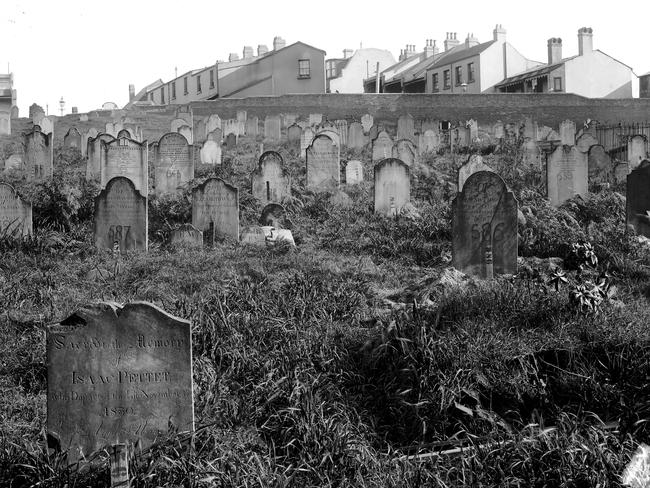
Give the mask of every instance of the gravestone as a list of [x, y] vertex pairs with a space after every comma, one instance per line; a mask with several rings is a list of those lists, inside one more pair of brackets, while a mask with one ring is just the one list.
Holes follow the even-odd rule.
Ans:
[[60, 323], [46, 328], [47, 392], [47, 440], [67, 453], [68, 464], [82, 460], [94, 452], [119, 444], [138, 445], [138, 449], [147, 449], [162, 437], [194, 430], [191, 339], [190, 322], [170, 315], [154, 305], [144, 302], [135, 302], [123, 305], [112, 302], [102, 302], [85, 306]]
[[348, 147], [348, 125], [347, 120], [340, 119], [334, 121], [334, 124], [336, 131], [339, 136], [339, 147]]
[[252, 187], [251, 194], [265, 204], [275, 202], [280, 202], [285, 198], [291, 196], [291, 182], [289, 173], [284, 171], [283, 164], [283, 160], [280, 154], [274, 151], [267, 151], [260, 156], [256, 170], [251, 174]]
[[[185, 125], [192, 127], [194, 126], [193, 113], [190, 105], [181, 105], [176, 109], [175, 114], [175, 119], [181, 119], [185, 120]], [[175, 132], [173, 129], [169, 132]]]
[[178, 133], [167, 133], [161, 137], [154, 150], [154, 165], [155, 193], [159, 196], [168, 193], [177, 193], [194, 178], [194, 160], [192, 152], [192, 147], [185, 138], [184, 136]]
[[269, 141], [275, 141], [277, 142], [281, 140], [281, 122], [279, 116], [266, 116], [264, 123], [264, 138]]
[[[530, 117], [526, 117], [523, 122], [522, 135], [524, 139], [535, 139], [537, 136], [537, 123]], [[571, 145], [575, 144], [572, 140]], [[575, 124], [574, 126], [574, 135], [575, 133]]]
[[92, 127], [82, 134], [81, 141], [81, 152], [82, 156], [87, 156], [88, 146], [88, 140], [96, 138], [99, 134], [97, 128]]
[[566, 120], [561, 122], [559, 128], [561, 145], [565, 145], [574, 146], [576, 142], [575, 137], [576, 131], [576, 127], [574, 122], [570, 120]]
[[440, 139], [438, 130], [427, 129], [423, 134], [420, 139], [420, 147], [422, 152], [436, 152], [440, 145]]
[[275, 228], [282, 229], [287, 227], [286, 216], [286, 211], [282, 205], [275, 203], [270, 203], [263, 208], [259, 221], [260, 226], [271, 226]]
[[397, 125], [397, 139], [407, 139], [415, 143], [414, 134], [415, 136], [414, 121], [413, 117], [409, 114], [406, 114], [399, 117]]
[[181, 118], [176, 118], [171, 121], [170, 126], [170, 132], [178, 132], [178, 129], [183, 126], [187, 126], [188, 125], [186, 120]]
[[101, 143], [103, 142], [108, 143], [116, 140], [112, 135], [102, 133], [93, 138], [88, 139], [86, 153], [87, 157], [86, 180], [96, 179], [100, 180], [101, 174], [101, 164], [104, 154]]
[[234, 133], [230, 132], [232, 133], [227, 134], [225, 141], [225, 142], [227, 149], [231, 150], [236, 148], [237, 142], [237, 137]]
[[245, 127], [246, 135], [254, 140], [258, 136], [259, 128], [259, 118], [256, 116], [252, 117], [246, 119]]
[[458, 193], [452, 202], [452, 258], [453, 266], [460, 271], [473, 276], [484, 277], [488, 275], [487, 269], [490, 263], [489, 253], [491, 250], [493, 274], [517, 274], [518, 234], [518, 203], [514, 196], [500, 176], [493, 172], [480, 171], [473, 174], [466, 180], [462, 191]]
[[119, 138], [124, 138], [122, 137], [129, 138], [135, 140], [131, 133], [128, 129], [124, 129], [124, 128], [118, 132], [116, 137]]
[[380, 130], [378, 125], [372, 125], [368, 132], [368, 138], [372, 143], [376, 139], [381, 131]]
[[53, 144], [52, 142], [53, 134], [45, 134], [39, 130], [38, 125], [33, 130], [24, 136], [24, 162], [26, 174], [28, 180], [42, 181], [51, 178], [53, 174]]
[[361, 124], [365, 133], [367, 134], [370, 130], [374, 123], [374, 117], [368, 114], [364, 114], [361, 118]]
[[609, 156], [602, 145], [597, 144], [591, 146], [588, 152], [588, 176], [590, 181], [600, 180], [604, 182], [608, 182], [611, 181], [611, 173], [612, 169], [610, 157]]
[[206, 135], [215, 130], [216, 129], [221, 129], [222, 127], [221, 119], [220, 119], [219, 115], [215, 114], [211, 114], [208, 118], [206, 122]]
[[173, 230], [170, 236], [170, 244], [173, 245], [186, 245], [184, 246], [203, 248], [203, 232], [199, 230], [191, 224], [186, 223]]
[[494, 138], [498, 140], [503, 139], [505, 135], [503, 122], [499, 121], [498, 121], [494, 124], [493, 128]]
[[627, 159], [630, 164], [630, 169], [632, 170], [638, 166], [642, 160], [646, 158], [646, 151], [645, 147], [646, 143], [646, 138], [641, 135], [635, 135], [628, 138], [627, 151]]
[[393, 141], [385, 131], [381, 131], [377, 136], [372, 143], [372, 162], [375, 163], [387, 158], [391, 158], [392, 154]]
[[456, 133], [455, 142], [455, 148], [464, 148], [468, 147], [470, 143], [469, 140], [469, 135], [467, 127], [458, 127], [454, 132]]
[[31, 235], [33, 233], [32, 214], [32, 205], [23, 201], [12, 186], [4, 182], [0, 182], [0, 236], [7, 236], [18, 237]]
[[46, 116], [41, 119], [39, 124], [41, 128], [41, 132], [45, 133], [43, 134], [49, 135], [53, 134], [54, 130], [54, 122], [52, 118]]
[[351, 185], [358, 184], [363, 182], [363, 166], [361, 162], [357, 160], [353, 160], [347, 162], [346, 169], [346, 184]]
[[466, 123], [466, 127], [468, 131], [469, 142], [470, 144], [475, 142], [478, 137], [478, 122], [473, 119], [471, 119]]
[[11, 135], [11, 111], [0, 111], [0, 135]]
[[193, 144], [193, 135], [191, 126], [187, 125], [181, 125], [176, 132], [181, 135], [186, 139], [189, 144]]
[[125, 177], [119, 176], [110, 180], [95, 200], [94, 221], [94, 233], [95, 247], [112, 250], [118, 249], [122, 253], [135, 250], [147, 250], [148, 244], [148, 219], [147, 198], [140, 193], [131, 180]]
[[309, 125], [313, 127], [318, 125], [322, 123], [322, 114], [318, 113], [310, 113], [309, 116]]
[[576, 140], [576, 146], [578, 150], [584, 153], [588, 153], [592, 146], [599, 145], [599, 141], [590, 133], [584, 133]]
[[309, 127], [306, 127], [303, 131], [301, 135], [301, 157], [306, 158], [306, 153], [307, 149], [311, 144], [315, 136], [315, 132]]
[[557, 207], [567, 200], [576, 195], [586, 196], [588, 189], [588, 170], [587, 155], [577, 150], [576, 146], [558, 146], [549, 157], [547, 163], [547, 193], [552, 205]]
[[410, 171], [408, 166], [398, 159], [390, 158], [385, 158], [374, 166], [374, 212], [390, 216], [395, 216], [399, 214], [401, 210], [410, 200]]
[[348, 148], [360, 150], [364, 148], [366, 143], [366, 138], [362, 124], [354, 122], [349, 125], [347, 144]]
[[531, 166], [539, 168], [541, 164], [541, 158], [540, 151], [535, 140], [529, 139], [524, 142], [522, 147], [523, 151], [523, 161], [525, 165]]
[[106, 122], [105, 127], [104, 133], [112, 136], [115, 137], [117, 136], [117, 132], [115, 128], [115, 124], [112, 122]]
[[416, 163], [417, 155], [417, 150], [414, 144], [409, 140], [407, 139], [397, 140], [392, 149], [392, 157], [400, 160], [406, 164], [411, 167]]
[[5, 174], [11, 171], [24, 171], [23, 157], [19, 154], [13, 154], [7, 158], [4, 162], [4, 168], [3, 170]]
[[241, 123], [245, 123], [247, 120], [247, 111], [243, 110], [238, 110], [236, 113], [236, 120]]
[[81, 114], [79, 117], [79, 121], [82, 122], [88, 122], [89, 118], [88, 114]]
[[220, 144], [212, 140], [207, 140], [203, 145], [200, 152], [200, 160], [202, 164], [219, 165], [221, 164], [221, 159], [222, 153]]
[[207, 137], [206, 126], [206, 120], [202, 118], [202, 119], [198, 120], [195, 127], [194, 134], [195, 142], [199, 142], [201, 143], [205, 141]]
[[206, 140], [210, 141], [214, 141], [220, 144], [222, 141], [222, 129], [218, 128], [216, 128], [208, 134]]
[[39, 121], [44, 115], [45, 117], [45, 112], [41, 106], [35, 103], [33, 103], [29, 108], [29, 112], [28, 114], [33, 123], [36, 124], [35, 120], [37, 117]]
[[644, 159], [636, 169], [632, 170], [627, 177], [626, 208], [626, 222], [628, 226], [634, 227], [637, 235], [642, 235], [646, 237], [650, 237], [650, 161]]
[[625, 183], [630, 172], [629, 168], [629, 164], [626, 162], [620, 162], [614, 166], [614, 180], [616, 184]]
[[64, 137], [63, 142], [63, 146], [66, 148], [76, 148], [81, 150], [82, 142], [82, 137], [80, 133], [76, 127], [71, 127], [68, 131]]
[[209, 178], [192, 191], [192, 224], [198, 229], [202, 231], [210, 244], [215, 242], [215, 238], [227, 236], [239, 240], [239, 212], [238, 189], [219, 178]]
[[109, 142], [101, 141], [100, 143], [102, 154], [100, 158], [100, 184], [103, 189], [112, 178], [120, 176], [125, 177], [131, 180], [138, 191], [144, 196], [148, 196], [148, 147], [146, 143], [140, 143], [131, 139], [125, 138], [120, 138]]
[[480, 155], [472, 155], [465, 164], [460, 167], [458, 171], [458, 192], [461, 192], [465, 183], [470, 176], [475, 173], [481, 171], [494, 171], [489, 166], [484, 163]]
[[266, 236], [264, 230], [259, 226], [249, 226], [242, 231], [241, 238], [240, 242], [245, 245], [252, 245], [266, 247]]
[[222, 129], [225, 134], [234, 133], [237, 137], [239, 134], [239, 126], [240, 126], [239, 122], [235, 119], [228, 119], [224, 121], [222, 121]]
[[419, 132], [424, 133], [429, 130], [433, 131], [438, 134], [440, 130], [440, 122], [432, 117], [427, 117], [421, 121], [421, 128]]
[[287, 128], [296, 122], [298, 115], [294, 113], [284, 113], [282, 114], [281, 115], [282, 127]]
[[299, 125], [294, 123], [287, 128], [287, 136], [288, 142], [297, 145], [300, 141], [302, 133], [302, 129]]
[[311, 144], [307, 149], [306, 154], [307, 188], [316, 191], [338, 189], [340, 184], [340, 153], [339, 146], [328, 136], [324, 134], [318, 134], [313, 140]]

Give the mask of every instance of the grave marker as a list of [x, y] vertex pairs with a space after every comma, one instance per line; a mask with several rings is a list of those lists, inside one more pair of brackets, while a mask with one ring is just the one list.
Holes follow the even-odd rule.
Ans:
[[281, 140], [281, 122], [279, 116], [266, 116], [264, 123], [264, 138], [269, 141], [276, 141], [276, 142]]
[[219, 165], [221, 164], [221, 159], [222, 153], [220, 144], [219, 144], [213, 140], [207, 140], [203, 145], [200, 152], [200, 159], [202, 164]]
[[68, 131], [64, 137], [63, 142], [63, 146], [66, 148], [76, 148], [81, 150], [82, 141], [82, 137], [80, 133], [76, 127], [71, 127]]
[[236, 148], [237, 142], [237, 137], [234, 133], [230, 132], [232, 133], [228, 133], [226, 137], [225, 142], [227, 149], [231, 150]]
[[590, 146], [588, 153], [588, 177], [590, 181], [599, 179], [605, 182], [611, 181], [611, 173], [612, 169], [610, 157], [609, 156], [602, 145], [598, 144]]
[[340, 153], [339, 146], [335, 144], [331, 137], [324, 134], [318, 134], [313, 140], [311, 144], [307, 149], [306, 154], [307, 188], [316, 191], [338, 189], [340, 182]]
[[167, 133], [161, 137], [154, 150], [154, 165], [155, 193], [159, 196], [168, 193], [176, 193], [194, 178], [194, 160], [192, 152], [192, 146], [190, 146], [184, 136], [178, 133]]
[[364, 114], [361, 118], [361, 124], [365, 133], [368, 133], [373, 125], [374, 123], [374, 117], [368, 114]]
[[406, 114], [399, 117], [397, 125], [397, 139], [407, 139], [412, 142], [416, 142], [414, 137], [415, 133], [414, 124], [414, 119], [410, 114]]
[[93, 138], [88, 138], [86, 153], [87, 157], [86, 180], [96, 179], [100, 179], [101, 173], [101, 162], [103, 159], [104, 153], [102, 150], [101, 142], [109, 143], [116, 140], [112, 135], [102, 133]]
[[557, 207], [567, 200], [576, 195], [586, 196], [588, 189], [588, 170], [587, 155], [577, 150], [576, 146], [558, 146], [549, 157], [547, 163], [547, 193], [552, 205]]
[[458, 171], [458, 192], [461, 192], [465, 183], [470, 176], [475, 173], [481, 171], [494, 171], [489, 166], [484, 163], [480, 155], [471, 155], [468, 161], [461, 166]]
[[311, 144], [315, 136], [315, 132], [309, 127], [306, 127], [303, 131], [301, 135], [301, 157], [306, 158], [306, 153], [307, 149]]
[[215, 114], [211, 114], [208, 118], [206, 122], [206, 135], [215, 130], [216, 129], [221, 129], [222, 127], [221, 119], [220, 119], [219, 115]]
[[199, 230], [191, 224], [186, 223], [173, 230], [170, 236], [170, 241], [171, 245], [185, 245], [191, 247], [203, 248], [203, 232]]
[[246, 135], [254, 140], [258, 136], [259, 130], [259, 117], [255, 116], [246, 119], [245, 126]]
[[259, 221], [261, 226], [271, 226], [275, 228], [282, 229], [287, 227], [286, 218], [286, 211], [282, 205], [275, 203], [270, 203], [263, 208]]
[[204, 232], [204, 236], [208, 238], [208, 243], [214, 243], [216, 237], [228, 236], [237, 240], [239, 239], [239, 212], [238, 189], [219, 178], [209, 178], [192, 191], [192, 224], [198, 229]]
[[0, 182], [0, 236], [11, 236], [16, 237], [32, 235], [33, 231], [32, 216], [32, 205], [23, 201], [12, 186], [4, 182]]
[[408, 139], [397, 140], [392, 149], [392, 157], [400, 160], [406, 164], [411, 168], [416, 162], [417, 154], [417, 150], [414, 144]]
[[52, 134], [46, 134], [40, 131], [38, 126], [35, 126], [33, 130], [24, 136], [24, 161], [26, 174], [28, 180], [40, 181], [51, 178], [53, 174], [53, 151]]
[[385, 131], [381, 131], [373, 141], [372, 146], [372, 162], [375, 163], [391, 157], [392, 153], [393, 142], [389, 135]]
[[288, 142], [295, 144], [299, 143], [301, 138], [302, 132], [302, 128], [298, 124], [294, 123], [287, 128], [287, 136]]
[[646, 158], [646, 140], [645, 136], [641, 135], [635, 135], [628, 138], [627, 151], [628, 155], [627, 159], [630, 164], [630, 168], [633, 170], [639, 165], [642, 160]]
[[336, 132], [339, 136], [339, 147], [348, 146], [348, 125], [347, 120], [340, 119], [334, 121], [334, 127], [335, 125]]
[[274, 151], [267, 151], [260, 156], [256, 170], [251, 174], [252, 187], [251, 192], [254, 197], [258, 199], [264, 204], [272, 202], [280, 202], [285, 198], [291, 196], [291, 184], [290, 175], [283, 169], [283, 160], [280, 154]]
[[374, 212], [390, 216], [398, 215], [403, 207], [410, 201], [410, 171], [408, 166], [399, 159], [389, 158], [385, 158], [374, 166]]
[[357, 160], [353, 160], [347, 162], [346, 169], [346, 184], [351, 185], [358, 184], [363, 182], [363, 166], [361, 162]]
[[322, 123], [322, 114], [318, 113], [313, 113], [309, 114], [309, 125], [312, 126], [316, 126]]
[[636, 169], [632, 170], [627, 177], [626, 210], [626, 222], [628, 226], [634, 227], [637, 235], [642, 235], [646, 237], [650, 237], [650, 160], [643, 160]]
[[140, 143], [131, 139], [122, 137], [109, 142], [100, 141], [102, 154], [100, 158], [100, 184], [103, 189], [111, 179], [118, 176], [122, 176], [131, 180], [137, 189], [144, 196], [148, 196], [148, 146], [146, 142]]
[[358, 122], [354, 122], [350, 124], [348, 132], [347, 146], [352, 149], [360, 150], [364, 148], [366, 143], [366, 138], [362, 124]]
[[625, 183], [630, 172], [629, 168], [629, 164], [626, 162], [620, 162], [614, 166], [614, 180], [616, 184]]
[[423, 152], [436, 152], [440, 145], [440, 139], [438, 130], [427, 129], [421, 137], [420, 140], [420, 147]]
[[561, 123], [559, 128], [561, 145], [565, 145], [574, 146], [576, 141], [575, 142], [576, 127], [574, 122], [570, 120], [566, 120]]

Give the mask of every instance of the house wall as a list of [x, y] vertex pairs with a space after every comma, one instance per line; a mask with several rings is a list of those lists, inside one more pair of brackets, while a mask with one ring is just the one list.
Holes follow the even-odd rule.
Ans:
[[[201, 71], [194, 74], [188, 73], [172, 80], [148, 92], [147, 100], [152, 100], [156, 104], [185, 104], [192, 101], [206, 99], [218, 93], [217, 71], [215, 66], [211, 66]], [[210, 88], [210, 71], [214, 72], [214, 87]], [[184, 80], [186, 77], [188, 81], [188, 94], [184, 93]], [[201, 92], [199, 93], [197, 88], [197, 80], [200, 76], [201, 82]], [[176, 88], [176, 97], [172, 98], [172, 86], [175, 82]], [[164, 89], [164, 103], [161, 93]]]
[[565, 65], [566, 92], [588, 97], [611, 98], [629, 98], [634, 96], [635, 88], [639, 81], [633, 82], [634, 77], [630, 68], [599, 51], [595, 50], [567, 61]]
[[389, 51], [379, 49], [369, 48], [357, 50], [349, 60], [345, 68], [342, 69], [338, 77], [332, 78], [329, 82], [330, 92], [335, 93], [364, 93], [363, 80], [373, 75], [376, 71], [376, 67], [378, 62], [380, 72], [396, 63], [393, 56]]
[[[427, 70], [426, 75], [426, 93], [434, 93], [433, 88], [433, 77], [434, 73], [438, 73], [439, 89], [436, 93], [444, 94], [461, 93], [470, 93], [477, 94], [481, 92], [480, 80], [481, 76], [481, 60], [480, 55], [477, 55], [464, 59], [456, 63], [447, 64], [434, 70]], [[456, 84], [455, 72], [456, 66], [461, 66], [463, 73], [463, 81], [468, 84], [464, 92], [462, 86]], [[468, 65], [474, 62], [475, 81], [471, 83], [467, 83], [468, 75]], [[451, 82], [451, 86], [445, 90], [444, 83], [444, 71], [450, 70]]]

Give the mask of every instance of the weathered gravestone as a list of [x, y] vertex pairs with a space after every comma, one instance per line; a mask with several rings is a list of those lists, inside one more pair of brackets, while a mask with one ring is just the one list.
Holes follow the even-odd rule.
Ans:
[[88, 139], [86, 153], [87, 157], [86, 180], [96, 179], [100, 179], [101, 171], [101, 163], [104, 153], [102, 150], [101, 142], [108, 143], [116, 140], [112, 135], [102, 133], [93, 138]]
[[94, 223], [94, 238], [96, 247], [113, 250], [118, 249], [122, 253], [134, 250], [147, 250], [148, 244], [148, 223], [147, 198], [138, 191], [131, 180], [125, 177], [118, 176], [110, 180], [95, 200]]
[[11, 117], [12, 119], [19, 118], [19, 107], [15, 105], [11, 107], [11, 113], [10, 111]]
[[334, 120], [334, 124], [336, 131], [339, 136], [339, 147], [348, 146], [348, 125], [347, 120], [343, 119]]
[[222, 128], [224, 133], [227, 134], [233, 133], [236, 137], [240, 135], [240, 123], [235, 119], [228, 119], [222, 122]]
[[202, 164], [219, 165], [221, 164], [221, 146], [216, 142], [212, 140], [207, 140], [203, 145], [200, 152], [200, 159]]
[[458, 171], [458, 178], [457, 182], [458, 186], [457, 192], [461, 192], [465, 183], [470, 176], [475, 173], [481, 171], [494, 171], [489, 166], [484, 163], [480, 155], [472, 155], [465, 164], [460, 167]]
[[264, 121], [264, 138], [269, 141], [281, 141], [281, 124], [280, 117], [276, 115], [272, 116], [267, 116]]
[[183, 136], [187, 140], [189, 144], [193, 144], [193, 134], [191, 126], [185, 125], [180, 126], [176, 132]]
[[266, 236], [264, 230], [259, 226], [250, 226], [245, 228], [242, 232], [240, 242], [245, 245], [266, 246]]
[[348, 132], [347, 144], [348, 148], [360, 150], [364, 148], [366, 143], [366, 138], [363, 127], [359, 122], [354, 122], [350, 124]]
[[547, 161], [547, 193], [552, 205], [557, 207], [567, 200], [576, 195], [586, 196], [588, 189], [588, 168], [587, 155], [577, 150], [576, 146], [558, 146], [549, 157]]
[[6, 183], [0, 182], [0, 236], [9, 236], [18, 237], [31, 235], [33, 231], [32, 216], [32, 205], [23, 201], [12, 186]]
[[634, 227], [636, 234], [650, 237], [650, 160], [643, 160], [636, 169], [632, 170], [627, 177], [626, 210], [626, 222], [628, 226]]
[[541, 161], [541, 156], [539, 147], [537, 145], [536, 141], [532, 139], [529, 139], [524, 142], [522, 146], [523, 154], [523, 161], [525, 165], [536, 167], [540, 167]]
[[[520, 133], [524, 139], [536, 139], [538, 130], [537, 131], [538, 124], [530, 117], [526, 117], [522, 123], [520, 129]], [[575, 133], [575, 124], [574, 126], [574, 135]], [[574, 141], [569, 144], [573, 145]]]
[[[185, 120], [185, 124], [193, 127], [194, 123], [193, 116], [193, 112], [190, 105], [181, 105], [176, 109], [175, 116], [176, 119], [181, 119]], [[169, 132], [174, 132], [173, 130]]]
[[576, 128], [575, 123], [570, 120], [566, 120], [561, 122], [559, 128], [560, 136], [560, 140], [562, 145], [567, 145], [571, 146], [575, 145], [576, 139], [575, 141]]
[[319, 135], [325, 135], [330, 138], [337, 147], [341, 148], [341, 140], [339, 134], [334, 127], [326, 127], [318, 130], [316, 133], [315, 137]]
[[47, 117], [43, 117], [38, 125], [41, 127], [41, 132], [48, 135], [52, 135], [54, 131], [54, 122], [52, 118], [45, 116]]
[[82, 156], [87, 156], [88, 141], [98, 136], [99, 133], [97, 129], [92, 127], [84, 132], [81, 137], [81, 152]]
[[227, 149], [231, 150], [236, 148], [237, 142], [237, 137], [234, 133], [230, 132], [232, 133], [228, 133], [226, 137], [225, 142]]
[[22, 155], [18, 154], [13, 154], [7, 158], [4, 162], [4, 168], [3, 172], [6, 173], [12, 171], [23, 171], [24, 169], [23, 159]]
[[89, 118], [88, 114], [81, 114], [79, 117], [79, 121], [82, 122], [88, 122]]
[[340, 152], [339, 148], [330, 137], [324, 134], [316, 135], [308, 149], [307, 147], [306, 156], [307, 188], [311, 190], [317, 191], [338, 189], [340, 182]]
[[119, 138], [126, 137], [124, 138], [129, 138], [135, 140], [135, 139], [131, 133], [128, 129], [122, 128], [124, 129], [119, 130], [116, 137]]
[[222, 129], [222, 125], [221, 118], [216, 114], [211, 114], [208, 118], [206, 122], [206, 135], [218, 128], [218, 129]]
[[307, 149], [311, 144], [315, 136], [315, 132], [309, 127], [306, 127], [302, 132], [301, 136], [300, 145], [300, 149], [301, 157], [306, 158], [306, 153]]
[[468, 133], [469, 143], [474, 143], [478, 138], [478, 122], [473, 119], [471, 119], [467, 121], [466, 126]]
[[372, 143], [372, 162], [375, 163], [387, 158], [391, 158], [392, 154], [393, 141], [385, 131], [381, 131], [377, 136]]
[[300, 141], [302, 133], [302, 128], [298, 124], [294, 123], [287, 128], [287, 141], [293, 144], [298, 144]]
[[11, 135], [11, 112], [9, 111], [0, 110], [0, 135]]
[[280, 154], [274, 151], [267, 151], [260, 156], [257, 167], [251, 176], [252, 186], [251, 194], [265, 204], [272, 202], [280, 202], [285, 198], [291, 196], [291, 188], [290, 175], [283, 169], [283, 160]]
[[247, 111], [243, 110], [238, 110], [236, 113], [236, 120], [241, 123], [245, 123], [247, 119]]
[[426, 117], [425, 119], [421, 120], [420, 125], [420, 132], [423, 133], [429, 130], [439, 133], [440, 129], [440, 121], [432, 117]]
[[627, 159], [630, 164], [630, 167], [632, 170], [637, 167], [642, 160], [646, 158], [646, 140], [645, 136], [641, 135], [635, 135], [628, 138], [627, 149], [628, 154]]
[[504, 126], [502, 122], [501, 121], [497, 121], [493, 126], [493, 130], [494, 138], [498, 140], [504, 138], [505, 136]]
[[309, 116], [309, 125], [312, 126], [316, 126], [322, 123], [322, 114], [318, 113], [310, 113]]
[[408, 166], [400, 160], [392, 158], [386, 158], [374, 166], [374, 212], [386, 215], [393, 216], [399, 214], [401, 210], [410, 200], [410, 171]]
[[40, 181], [51, 178], [53, 174], [53, 144], [52, 142], [53, 134], [46, 134], [40, 131], [38, 126], [35, 126], [33, 130], [24, 136], [24, 161], [26, 174], [28, 180], [33, 180]]
[[247, 136], [254, 139], [258, 136], [259, 128], [259, 118], [256, 116], [248, 118], [245, 123], [245, 131]]
[[382, 131], [379, 126], [375, 124], [376, 125], [372, 125], [368, 132], [368, 139], [372, 142], [376, 141], [375, 140]]
[[33, 123], [36, 124], [35, 119], [37, 118], [40, 120], [44, 115], [45, 117], [45, 112], [41, 106], [35, 103], [33, 103], [29, 108], [29, 112], [28, 114]]
[[627, 177], [630, 171], [629, 168], [629, 164], [626, 162], [618, 162], [614, 167], [614, 183], [624, 183], [627, 181]]
[[126, 138], [121, 138], [108, 142], [100, 141], [102, 154], [100, 158], [100, 184], [103, 189], [112, 178], [120, 176], [126, 177], [132, 181], [138, 191], [144, 196], [148, 196], [148, 146], [146, 142], [142, 143]]
[[392, 149], [392, 157], [400, 160], [406, 164], [410, 167], [416, 164], [417, 150], [414, 144], [408, 139], [397, 140]]
[[46, 340], [47, 360], [47, 427], [48, 443], [67, 453], [68, 464], [87, 458], [90, 454], [117, 444], [138, 445], [138, 449], [146, 449], [167, 435], [194, 430], [191, 339], [190, 322], [170, 315], [154, 305], [144, 302], [135, 302], [122, 305], [112, 302], [86, 305], [61, 323], [47, 327]]
[[368, 133], [373, 125], [374, 123], [374, 117], [368, 114], [364, 114], [361, 118], [361, 124], [365, 133]]
[[592, 146], [599, 145], [599, 141], [592, 134], [587, 132], [582, 134], [578, 139], [577, 137], [576, 146], [579, 151], [587, 153], [589, 152]]
[[239, 212], [238, 189], [219, 178], [209, 178], [192, 191], [192, 224], [198, 229], [204, 232], [209, 244], [214, 243], [216, 238], [227, 236], [239, 240]]
[[440, 139], [438, 130], [427, 129], [420, 137], [419, 145], [420, 149], [423, 153], [430, 152], [436, 152], [440, 145]]
[[170, 241], [171, 245], [183, 245], [191, 247], [203, 247], [203, 232], [199, 230], [191, 224], [183, 224], [172, 231], [170, 237]]
[[406, 114], [399, 117], [397, 125], [397, 139], [407, 139], [415, 143], [414, 134], [415, 136], [414, 119], [410, 114]]
[[66, 148], [76, 148], [81, 150], [82, 138], [80, 133], [76, 127], [71, 127], [65, 135], [63, 141], [63, 146]]
[[206, 126], [206, 120], [202, 118], [202, 119], [198, 120], [195, 127], [194, 134], [195, 142], [201, 142], [201, 143], [205, 141], [207, 137]]
[[271, 226], [279, 229], [288, 228], [285, 208], [281, 205], [276, 203], [270, 203], [263, 208], [259, 221], [260, 225], [265, 226]]
[[284, 128], [288, 128], [290, 126], [295, 123], [298, 118], [298, 115], [294, 113], [283, 113], [285, 114], [281, 114], [282, 125]]
[[170, 132], [177, 132], [180, 127], [188, 125], [186, 120], [181, 118], [176, 118], [171, 121], [170, 126]]
[[493, 172], [480, 171], [473, 174], [466, 180], [462, 191], [458, 193], [452, 202], [452, 261], [455, 268], [469, 275], [484, 277], [490, 276], [489, 269], [491, 264], [494, 274], [517, 274], [518, 204], [514, 196], [500, 176]]
[[591, 146], [588, 151], [588, 177], [590, 181], [594, 181], [598, 180], [603, 182], [607, 182], [611, 181], [611, 172], [612, 170], [611, 161], [609, 156], [602, 145], [598, 144]]
[[222, 129], [218, 128], [217, 128], [207, 134], [206, 140], [211, 141], [217, 142], [217, 143], [221, 144], [223, 138], [222, 135], [223, 134]]
[[155, 191], [156, 195], [162, 195], [168, 193], [177, 193], [180, 189], [194, 178], [194, 161], [192, 151], [192, 147], [182, 135], [178, 133], [167, 133], [161, 137], [154, 150], [154, 165]]
[[347, 163], [345, 172], [346, 178], [346, 184], [351, 185], [358, 184], [363, 182], [363, 166], [361, 162], [357, 160], [352, 160]]

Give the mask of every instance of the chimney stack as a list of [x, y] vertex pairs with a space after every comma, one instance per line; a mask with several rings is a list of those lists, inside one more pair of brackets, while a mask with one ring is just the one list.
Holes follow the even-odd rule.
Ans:
[[269, 51], [267, 46], [265, 45], [258, 45], [257, 50], [257, 56], [262, 56], [267, 54], [268, 52]]
[[411, 57], [416, 55], [415, 46], [416, 45], [412, 45], [408, 44], [410, 45], [406, 45], [405, 55], [407, 59]]
[[254, 56], [254, 52], [252, 47], [250, 46], [244, 46], [243, 51], [243, 59], [247, 59], [255, 57]]
[[274, 37], [273, 46], [274, 51], [278, 51], [286, 46], [286, 41], [281, 37], [279, 36]]
[[558, 62], [562, 59], [562, 38], [551, 38], [547, 40], [548, 50], [548, 64], [554, 64]]
[[579, 55], [581, 56], [590, 52], [593, 51], [593, 32], [592, 28], [583, 27], [578, 30], [578, 39]]
[[129, 87], [129, 101], [131, 102], [134, 100], [135, 96], [135, 86], [132, 84], [130, 84]]
[[353, 49], [344, 49], [343, 51], [343, 55], [344, 59], [350, 58], [353, 55], [354, 51]]
[[445, 51], [449, 51], [451, 49], [455, 47], [460, 43], [457, 39], [457, 33], [455, 32], [447, 32], [446, 35], [446, 40], [444, 41], [444, 45]]
[[493, 32], [493, 37], [494, 41], [496, 41], [505, 42], [506, 38], [506, 31], [501, 24], [497, 24], [494, 29]]
[[230, 53], [229, 56], [229, 62], [238, 61], [239, 59], [239, 55], [236, 53]]
[[465, 41], [466, 47], [467, 48], [469, 48], [475, 46], [479, 44], [479, 40], [475, 37], [473, 33], [469, 34], [468, 32], [468, 35]]
[[425, 58], [428, 58], [435, 55], [439, 53], [439, 49], [436, 45], [436, 41], [431, 39], [427, 39], [425, 43], [424, 54], [425, 54]]

